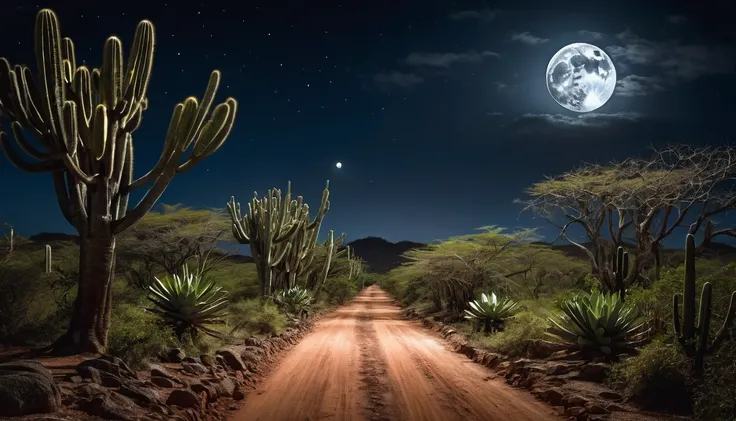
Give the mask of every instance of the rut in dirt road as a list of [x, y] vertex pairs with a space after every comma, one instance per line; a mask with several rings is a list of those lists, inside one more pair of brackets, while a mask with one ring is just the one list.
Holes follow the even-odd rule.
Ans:
[[399, 309], [385, 292], [373, 285], [360, 293], [353, 302], [318, 322], [313, 331], [291, 350], [259, 386], [247, 396], [244, 406], [233, 415], [232, 421], [513, 421], [542, 421], [561, 420], [550, 408], [522, 391], [513, 389], [501, 381], [492, 379], [493, 375], [489, 370], [448, 349], [445, 345], [414, 321], [403, 320]]

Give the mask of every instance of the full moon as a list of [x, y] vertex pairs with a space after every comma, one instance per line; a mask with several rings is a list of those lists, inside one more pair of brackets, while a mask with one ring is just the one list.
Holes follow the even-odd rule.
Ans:
[[337, 162], [335, 165], [338, 169], [342, 168], [342, 164], [341, 162]]
[[582, 113], [594, 111], [604, 105], [612, 97], [616, 84], [616, 70], [610, 57], [601, 49], [596, 46], [585, 43], [573, 43], [562, 48], [551, 59], [546, 70], [546, 82], [549, 93], [558, 104], [571, 111]]

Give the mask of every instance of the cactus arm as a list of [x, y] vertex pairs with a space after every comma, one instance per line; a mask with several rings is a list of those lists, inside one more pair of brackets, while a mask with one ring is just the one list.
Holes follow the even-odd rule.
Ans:
[[36, 162], [28, 162], [11, 146], [6, 134], [1, 132], [0, 133], [0, 146], [6, 155], [9, 161], [16, 167], [25, 172], [36, 173], [64, 170], [63, 162], [56, 160], [48, 160]]
[[679, 305], [681, 294], [678, 293], [673, 295], [673, 323], [675, 335], [682, 346], [684, 347], [685, 343], [683, 338], [681, 326], [681, 318], [680, 314]]
[[732, 326], [734, 319], [736, 316], [736, 291], [734, 291], [731, 296], [727, 314], [725, 319], [721, 327], [717, 333], [713, 342], [708, 349], [708, 353], [715, 352], [720, 346], [725, 339], [729, 336], [729, 332]]
[[688, 234], [686, 240], [685, 282], [684, 283], [683, 306], [683, 338], [688, 345], [695, 338], [695, 308], [696, 304], [695, 295], [695, 279], [696, 275], [695, 270], [695, 249], [694, 236]]
[[700, 302], [699, 317], [697, 328], [699, 344], [698, 345], [698, 353], [701, 357], [706, 353], [708, 346], [709, 335], [712, 307], [711, 308], [712, 298], [712, 285], [708, 282], [706, 282], [702, 289]]

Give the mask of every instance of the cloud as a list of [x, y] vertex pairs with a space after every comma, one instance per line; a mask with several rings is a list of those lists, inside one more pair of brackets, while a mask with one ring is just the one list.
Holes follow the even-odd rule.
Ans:
[[665, 90], [661, 78], [654, 76], [650, 77], [631, 74], [617, 81], [615, 95], [625, 97], [644, 96]]
[[668, 15], [667, 17], [667, 21], [672, 24], [677, 25], [682, 24], [687, 22], [687, 18], [685, 16], [681, 15]]
[[676, 40], [664, 41], [653, 41], [642, 38], [628, 30], [617, 35], [624, 45], [609, 46], [606, 50], [612, 58], [620, 60], [625, 64], [659, 67], [669, 79], [686, 79], [690, 80], [709, 75], [732, 74], [736, 68], [736, 54], [731, 47], [723, 45], [712, 45], [684, 44]]
[[484, 114], [487, 116], [494, 117], [499, 117], [505, 115], [501, 112], [488, 112]]
[[406, 88], [410, 88], [416, 85], [423, 83], [424, 79], [413, 73], [406, 73], [396, 71], [392, 72], [381, 72], [373, 76], [373, 81], [380, 89], [390, 89], [395, 87]]
[[[566, 131], [586, 129], [587, 130], [596, 130], [623, 124], [629, 124], [637, 122], [643, 118], [642, 114], [631, 112], [607, 113], [598, 113], [592, 112], [572, 116], [560, 114], [525, 114], [520, 117], [514, 119], [507, 127], [518, 134], [525, 134], [529, 135], [533, 134], [548, 133], [550, 129], [557, 129]], [[581, 134], [587, 133], [583, 130]]]
[[449, 19], [458, 21], [461, 20], [476, 20], [480, 22], [485, 23], [489, 22], [495, 19], [499, 12], [498, 10], [484, 9], [480, 10], [466, 10], [453, 13], [449, 15]]
[[500, 82], [494, 82], [495, 85], [498, 90], [502, 90], [507, 88], [508, 86], [507, 84]]
[[484, 58], [491, 57], [501, 57], [497, 52], [485, 51], [479, 53], [475, 51], [469, 51], [464, 53], [433, 53], [415, 52], [408, 55], [403, 61], [407, 64], [413, 66], [422, 66], [446, 68], [455, 63], [478, 63], [482, 62]]
[[548, 42], [549, 39], [537, 37], [528, 32], [523, 32], [521, 33], [516, 33], [512, 34], [511, 39], [512, 41], [516, 41], [524, 43], [530, 45], [537, 45]]
[[590, 39], [596, 40], [601, 39], [605, 36], [603, 33], [592, 31], [584, 30], [580, 30], [579, 32], [578, 30], [578, 35], [585, 38]]

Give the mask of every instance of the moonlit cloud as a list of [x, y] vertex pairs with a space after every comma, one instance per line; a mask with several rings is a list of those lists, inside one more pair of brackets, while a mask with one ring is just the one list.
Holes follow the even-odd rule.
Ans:
[[615, 95], [625, 97], [644, 96], [665, 90], [661, 78], [655, 76], [649, 77], [632, 74], [617, 81], [617, 86], [615, 91]]
[[552, 126], [563, 127], [607, 127], [617, 122], [626, 121], [631, 122], [640, 120], [643, 116], [642, 114], [633, 112], [605, 113], [598, 113], [593, 112], [589, 113], [583, 113], [576, 116], [572, 116], [561, 114], [533, 114], [529, 113], [515, 119], [514, 122], [522, 124], [527, 123], [542, 122]]
[[580, 30], [579, 32], [578, 30], [578, 35], [586, 39], [598, 40], [603, 38], [605, 34], [598, 32], [586, 30]]
[[484, 9], [482, 10], [467, 10], [455, 12], [449, 15], [449, 19], [458, 21], [463, 20], [475, 20], [484, 23], [490, 22], [496, 18], [499, 12], [498, 10]]
[[484, 51], [479, 53], [475, 51], [469, 51], [462, 53], [435, 53], [415, 52], [408, 55], [404, 60], [405, 63], [412, 66], [421, 66], [446, 68], [453, 64], [460, 63], [481, 63], [486, 58], [492, 57], [497, 58], [501, 56], [498, 53], [490, 51]]
[[524, 43], [528, 45], [537, 45], [548, 42], [550, 39], [542, 38], [533, 35], [529, 32], [523, 32], [521, 33], [515, 33], [511, 35], [511, 40], [520, 42]]

